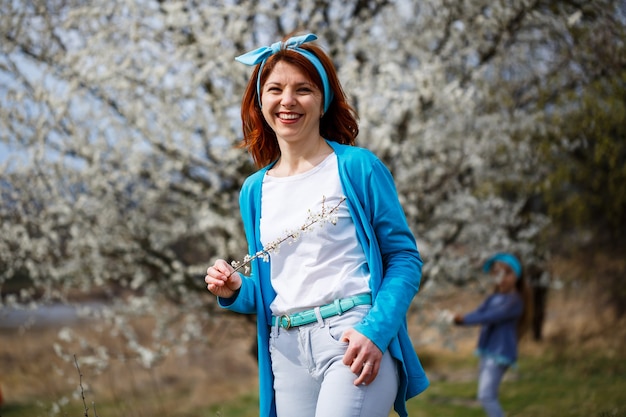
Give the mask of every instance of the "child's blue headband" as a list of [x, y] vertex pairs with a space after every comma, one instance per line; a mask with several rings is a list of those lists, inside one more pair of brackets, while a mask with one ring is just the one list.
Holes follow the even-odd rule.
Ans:
[[496, 253], [486, 261], [483, 266], [483, 271], [488, 273], [492, 266], [496, 262], [500, 262], [504, 263], [510, 267], [515, 274], [517, 279], [521, 278], [522, 271], [522, 267], [520, 262], [517, 257], [509, 253]]
[[309, 34], [290, 38], [283, 42], [277, 42], [269, 46], [264, 46], [234, 58], [239, 62], [251, 66], [260, 64], [257, 79], [257, 95], [260, 108], [261, 106], [260, 79], [262, 70], [265, 63], [268, 58], [283, 49], [289, 49], [297, 52], [304, 56], [314, 65], [318, 72], [322, 81], [324, 92], [324, 113], [327, 111], [333, 98], [333, 93], [330, 87], [327, 74], [319, 58], [312, 53], [299, 47], [301, 44], [316, 40], [317, 36], [311, 33]]

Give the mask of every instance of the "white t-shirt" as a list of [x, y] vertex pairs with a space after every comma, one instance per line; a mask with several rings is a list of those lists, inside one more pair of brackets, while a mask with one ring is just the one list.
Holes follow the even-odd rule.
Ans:
[[[344, 200], [333, 214], [337, 224], [329, 222], [316, 222], [310, 229], [295, 239], [289, 239], [279, 245], [278, 249], [270, 252], [271, 272], [271, 282], [277, 294], [270, 307], [274, 315], [291, 313], [330, 303], [336, 299], [369, 292], [369, 271], [363, 251], [357, 239], [356, 232], [347, 204]], [[291, 232], [300, 230], [311, 216], [321, 212], [323, 205], [327, 212], [335, 207], [344, 196], [339, 177], [336, 154], [332, 153], [320, 164], [307, 172], [287, 177], [273, 177], [266, 174], [263, 181], [260, 229], [262, 243], [266, 248], [269, 243], [283, 238]]]

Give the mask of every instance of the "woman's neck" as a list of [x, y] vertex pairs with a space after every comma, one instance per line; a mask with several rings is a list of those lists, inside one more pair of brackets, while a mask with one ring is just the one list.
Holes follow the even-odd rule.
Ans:
[[274, 166], [268, 172], [269, 175], [277, 177], [284, 177], [299, 174], [307, 171], [313, 168], [323, 161], [326, 157], [332, 153], [332, 149], [323, 138], [320, 137], [319, 140], [308, 143], [304, 146], [301, 144], [296, 145], [284, 144], [281, 148], [281, 156]]

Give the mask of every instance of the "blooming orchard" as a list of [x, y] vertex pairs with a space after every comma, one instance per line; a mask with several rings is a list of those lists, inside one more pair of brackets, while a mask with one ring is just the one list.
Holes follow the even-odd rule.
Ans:
[[[545, 216], [534, 209], [535, 182], [545, 174], [530, 139], [534, 134], [555, 128], [542, 121], [545, 111], [558, 112], [542, 101], [547, 88], [554, 95], [579, 76], [576, 66], [563, 64], [577, 54], [570, 49], [571, 30], [589, 25], [600, 28], [619, 10], [610, 0], [556, 5], [547, 1], [381, 1], [236, 1], [170, 2], [114, 0], [99, 4], [4, 2], [0, 7], [0, 288], [4, 305], [69, 301], [75, 293], [101, 293], [108, 299], [105, 308], [94, 312], [120, 336], [126, 337], [129, 349], [149, 366], [171, 351], [185, 352], [186, 344], [202, 338], [202, 326], [215, 305], [203, 288], [204, 269], [216, 258], [238, 259], [247, 252], [237, 205], [240, 184], [254, 169], [246, 152], [234, 146], [242, 139], [238, 105], [251, 70], [233, 61], [235, 56], [300, 29], [316, 33], [335, 62], [346, 92], [361, 117], [358, 144], [375, 152], [392, 170], [405, 211], [424, 259], [424, 283], [466, 282], [478, 274], [478, 266], [487, 254], [503, 248], [517, 252], [529, 263], [543, 255], [536, 239], [548, 223]], [[156, 319], [150, 342], [138, 343], [130, 317], [149, 314]], [[10, 289], [15, 281], [29, 284], [16, 292]], [[108, 354], [94, 350], [103, 362]]]

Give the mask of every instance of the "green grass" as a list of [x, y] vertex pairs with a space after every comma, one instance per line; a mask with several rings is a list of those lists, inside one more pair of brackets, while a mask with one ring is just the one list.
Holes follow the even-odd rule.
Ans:
[[241, 397], [235, 402], [221, 406], [215, 406], [211, 407], [207, 410], [200, 410], [198, 416], [207, 417], [258, 417], [258, 397], [255, 393], [254, 395], [246, 395]]
[[[593, 354], [561, 354], [550, 353], [540, 356], [524, 357], [516, 370], [510, 370], [501, 387], [501, 402], [509, 417], [626, 417], [626, 361], [623, 353], [619, 355], [597, 351]], [[409, 416], [414, 417], [484, 417], [484, 412], [475, 399], [476, 382], [474, 378], [477, 359], [463, 355], [431, 354], [425, 357], [426, 369], [432, 373], [432, 384], [424, 393], [408, 402]], [[179, 413], [160, 413], [157, 406], [148, 412], [144, 404], [101, 403], [97, 405], [97, 417], [112, 417], [138, 415], [167, 415], [171, 417], [258, 417], [258, 398], [256, 393], [251, 393], [220, 405]], [[25, 417], [52, 416], [49, 406], [17, 404], [13, 403], [0, 408], [0, 417]], [[85, 415], [81, 401], [73, 400], [56, 416], [79, 417]], [[88, 416], [95, 416], [91, 408]], [[185, 402], [185, 398], [179, 398], [179, 402]], [[152, 406], [157, 401], [153, 397]]]
[[[626, 417], [626, 361], [624, 357], [607, 357], [598, 352], [595, 356], [581, 355], [567, 357], [552, 355], [522, 360], [516, 370], [510, 370], [507, 378], [501, 386], [501, 402], [508, 417]], [[475, 399], [476, 381], [464, 377], [465, 381], [443, 380], [433, 381], [431, 385], [424, 393], [408, 402], [409, 415], [417, 417], [485, 417], [484, 412]], [[200, 410], [198, 417], [250, 417], [258, 415], [256, 395], [248, 395], [232, 403], [224, 404], [220, 407], [207, 410]], [[446, 359], [445, 367], [455, 366], [457, 370], [465, 370], [465, 376], [477, 365], [475, 358], [466, 359]]]
[[[504, 381], [501, 387], [500, 396], [502, 405], [509, 417], [626, 417], [626, 362], [623, 357], [608, 358], [599, 353], [595, 356], [576, 355], [571, 357], [551, 356], [524, 359], [520, 363], [518, 369], [509, 371], [512, 377]], [[474, 402], [476, 382], [457, 382], [451, 381], [432, 382], [431, 387], [423, 394], [409, 401], [409, 415], [427, 417], [461, 417], [484, 416], [482, 409]]]

